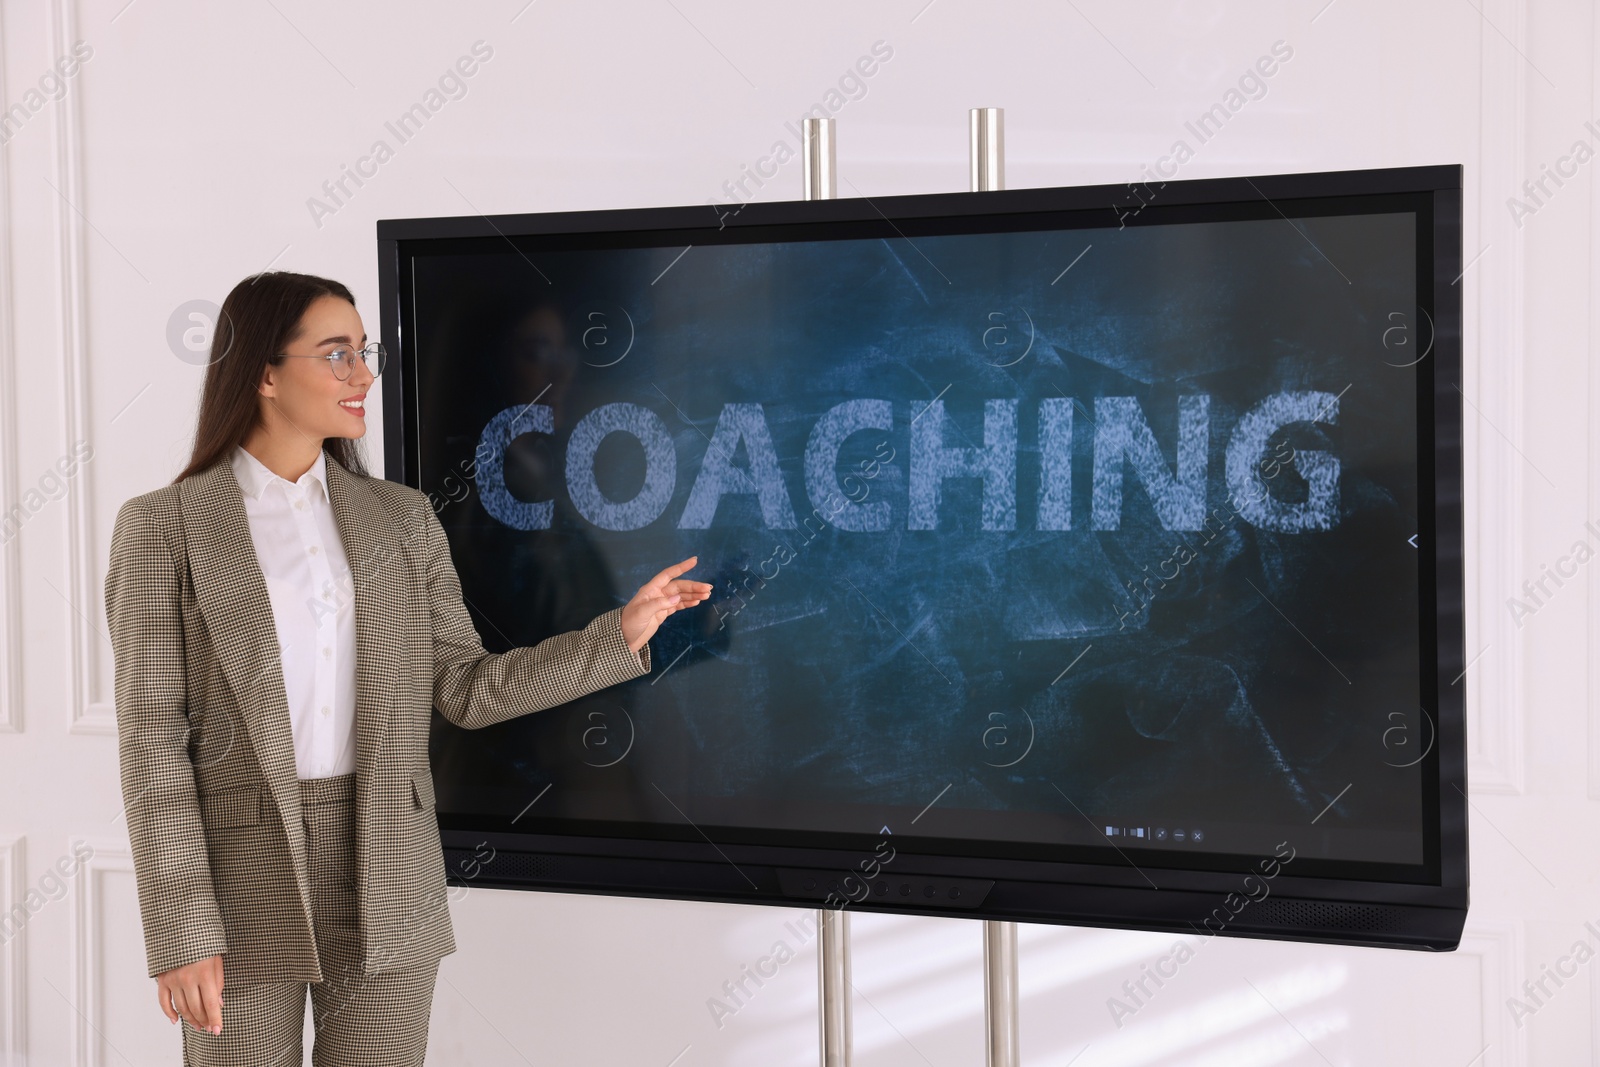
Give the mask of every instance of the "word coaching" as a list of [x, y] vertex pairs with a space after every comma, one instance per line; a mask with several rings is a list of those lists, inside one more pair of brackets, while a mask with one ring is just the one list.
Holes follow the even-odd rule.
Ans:
[[[1137, 479], [1165, 530], [1198, 531], [1206, 519], [1210, 396], [1192, 393], [1178, 398], [1175, 467], [1168, 463], [1141, 405], [1134, 397], [1108, 396], [1094, 398], [1090, 530], [1115, 531], [1121, 526], [1125, 474]], [[617, 402], [596, 407], [576, 424], [567, 443], [564, 480], [574, 510], [598, 528], [613, 531], [637, 530], [661, 519], [673, 498], [679, 475], [677, 450], [662, 416], [640, 404]], [[1337, 424], [1339, 395], [1320, 391], [1286, 391], [1267, 395], [1237, 420], [1223, 453], [1228, 496], [1244, 502], [1238, 516], [1259, 528], [1290, 533], [1330, 530], [1338, 518], [1339, 459], [1327, 450], [1296, 449], [1294, 466], [1306, 485], [1305, 500], [1284, 500], [1268, 492], [1258, 467], [1276, 433], [1294, 423]], [[1018, 399], [989, 399], [984, 402], [982, 446], [948, 445], [943, 401], [935, 400], [911, 418], [905, 511], [908, 530], [935, 530], [938, 526], [940, 491], [946, 478], [980, 478], [982, 530], [1004, 531], [1017, 529]], [[708, 529], [724, 495], [751, 494], [768, 529], [795, 529], [799, 524], [791, 492], [783, 477], [762, 403], [726, 403], [676, 523], [678, 529]], [[479, 488], [485, 508], [496, 519], [515, 529], [549, 529], [554, 501], [524, 501], [510, 494], [504, 479], [504, 456], [511, 441], [527, 433], [554, 434], [553, 409], [535, 404], [504, 409], [487, 423], [476, 451]], [[847, 438], [862, 431], [892, 432], [895, 406], [888, 399], [852, 399], [829, 408], [814, 424], [804, 450], [804, 491], [815, 514], [838, 497], [837, 459]], [[1071, 398], [1042, 398], [1038, 403], [1039, 484], [1036, 529], [1071, 530], [1072, 452], [1075, 404]], [[614, 433], [628, 436], [643, 451], [644, 482], [630, 500], [609, 500], [596, 481], [595, 461], [601, 442]], [[838, 529], [864, 532], [887, 530], [892, 517], [889, 500], [850, 500], [829, 513]], [[735, 465], [736, 451], [742, 442], [749, 462]]]

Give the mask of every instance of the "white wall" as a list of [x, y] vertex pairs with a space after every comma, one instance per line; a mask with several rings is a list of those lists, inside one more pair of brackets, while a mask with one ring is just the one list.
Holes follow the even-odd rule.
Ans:
[[[1466, 165], [1466, 400], [1473, 906], [1461, 952], [1438, 955], [1216, 939], [1136, 1017], [1114, 1026], [1105, 1001], [1172, 945], [1172, 937], [1026, 926], [1020, 931], [1025, 1063], [1080, 1064], [1577, 1064], [1600, 1050], [1600, 981], [1589, 963], [1524, 1020], [1506, 999], [1565, 956], [1599, 912], [1600, 752], [1589, 650], [1600, 599], [1589, 568], [1518, 627], [1505, 601], [1570, 547], [1596, 515], [1594, 411], [1595, 163], [1516, 223], [1505, 201], [1581, 139], [1595, 146], [1597, 20], [1578, 0], [1313, 0], [1152, 4], [936, 1], [754, 5], [712, 0], [331, 5], [305, 0], [205, 5], [158, 0], [0, 0], [0, 86], [34, 113], [0, 149], [0, 510], [25, 501], [31, 517], [0, 552], [0, 905], [40, 904], [0, 953], [0, 1064], [174, 1063], [180, 1034], [159, 1015], [144, 962], [117, 780], [110, 654], [100, 599], [111, 523], [121, 500], [169, 481], [187, 454], [204, 360], [168, 343], [171, 319], [190, 300], [218, 302], [240, 277], [272, 265], [345, 279], [376, 335], [375, 218], [703, 203], [760, 157], [880, 39], [894, 54], [837, 114], [842, 197], [965, 189], [967, 107], [1006, 108], [1009, 187], [1134, 181], [1278, 39], [1294, 54], [1179, 177], [1446, 163]], [[781, 937], [800, 911], [474, 890], [453, 905], [460, 951], [444, 961], [433, 1018], [430, 1063], [809, 1064], [816, 1062], [814, 940], [720, 1030], [704, 1002]], [[982, 1062], [980, 926], [960, 920], [856, 917], [857, 1063], [941, 1066]], [[480, 38], [494, 56], [334, 214], [315, 220], [306, 202], [387, 134], [384, 128]], [[56, 101], [26, 95], [80, 38], [93, 50]], [[94, 456], [63, 488], [41, 479], [81, 441]], [[789, 163], [758, 198], [798, 198], [799, 163]], [[48, 870], [65, 858], [71, 881], [54, 893]], [[74, 842], [92, 846], [92, 858], [73, 869]]]

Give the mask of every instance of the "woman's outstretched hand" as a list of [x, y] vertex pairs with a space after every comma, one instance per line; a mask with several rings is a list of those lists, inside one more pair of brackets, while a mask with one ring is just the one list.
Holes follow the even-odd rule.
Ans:
[[176, 1024], [180, 1016], [197, 1029], [220, 1033], [222, 1021], [222, 991], [224, 979], [223, 956], [215, 955], [161, 973], [157, 978], [159, 1005], [172, 1023]]
[[636, 654], [655, 632], [661, 622], [675, 611], [698, 604], [709, 597], [713, 587], [708, 583], [676, 578], [694, 565], [698, 557], [692, 556], [680, 563], [667, 567], [646, 583], [622, 609], [621, 628], [628, 647]]

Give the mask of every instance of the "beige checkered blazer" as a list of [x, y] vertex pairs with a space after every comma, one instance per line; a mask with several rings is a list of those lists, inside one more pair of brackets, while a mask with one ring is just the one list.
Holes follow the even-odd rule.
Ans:
[[[226, 460], [205, 471], [126, 501], [116, 517], [104, 596], [114, 653], [121, 780], [150, 975], [222, 953], [225, 981], [320, 980], [292, 735], [274, 619], [238, 482]], [[445, 534], [425, 494], [399, 483], [355, 476], [329, 457], [327, 490], [352, 572], [356, 628], [357, 865], [363, 965], [367, 974], [428, 962], [455, 951], [428, 755], [430, 708], [461, 727], [476, 728], [542, 710], [649, 672], [649, 646], [632, 653], [620, 630], [621, 607], [605, 612], [583, 628], [500, 654], [487, 653], [464, 605]]]

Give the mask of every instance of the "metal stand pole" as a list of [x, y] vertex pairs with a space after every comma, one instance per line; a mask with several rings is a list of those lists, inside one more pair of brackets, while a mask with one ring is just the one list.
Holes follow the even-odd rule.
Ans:
[[985, 920], [984, 925], [985, 1005], [987, 1064], [991, 1067], [1019, 1067], [1017, 981], [1016, 927], [1012, 922]]
[[[985, 1006], [987, 1061], [988, 1067], [1019, 1067], [1016, 928], [1014, 923], [986, 920], [984, 924]], [[971, 191], [999, 190], [1004, 187], [1003, 108], [974, 108], [969, 111], [969, 147]]]
[[999, 190], [1004, 188], [1004, 163], [1003, 108], [974, 108], [969, 110], [969, 150], [971, 191]]
[[843, 909], [824, 908], [819, 910], [819, 1005], [821, 1060], [822, 1067], [849, 1067], [852, 1053], [850, 959], [849, 950], [849, 913]]
[[806, 118], [803, 123], [803, 178], [804, 182], [803, 200], [836, 199], [834, 119]]
[[[818, 963], [819, 1045], [821, 1067], [849, 1067], [852, 1051], [849, 916], [844, 909], [818, 909], [819, 949]], [[803, 200], [831, 199], [836, 197], [834, 119], [813, 118], [804, 119], [802, 151], [803, 175]]]

